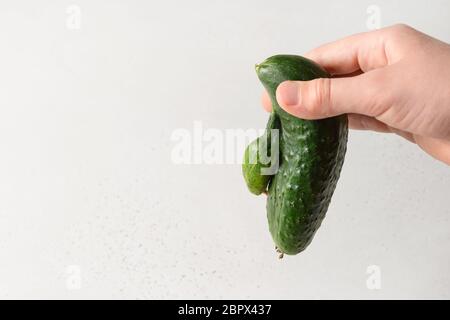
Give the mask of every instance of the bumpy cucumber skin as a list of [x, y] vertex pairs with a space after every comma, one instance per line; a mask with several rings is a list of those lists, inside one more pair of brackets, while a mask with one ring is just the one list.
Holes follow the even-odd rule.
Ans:
[[[267, 187], [273, 175], [268, 175], [262, 174], [262, 169], [269, 167], [272, 163], [265, 164], [261, 162], [261, 158], [260, 156], [263, 151], [266, 156], [271, 156], [272, 147], [271, 144], [272, 131], [271, 130], [280, 128], [280, 122], [275, 112], [272, 112], [269, 118], [264, 134], [253, 141], [246, 148], [242, 165], [242, 172], [248, 188], [250, 192], [256, 195], [260, 195], [262, 193], [267, 191]], [[256, 163], [252, 163], [251, 159], [257, 160]]]
[[281, 123], [280, 146], [280, 168], [270, 182], [267, 203], [267, 213], [270, 231], [275, 244], [283, 253], [293, 255], [303, 251], [309, 244], [324, 218], [337, 183], [345, 157], [348, 132], [348, 124], [346, 115], [320, 120], [303, 120], [286, 113], [278, 104], [276, 98], [276, 90], [279, 84], [286, 80], [301, 80], [305, 81], [330, 76], [326, 71], [312, 61], [299, 56], [287, 55], [278, 55], [269, 58], [262, 63], [256, 66], [258, 76], [271, 97], [273, 111], [279, 116]]
[[260, 138], [257, 138], [250, 143], [247, 147], [244, 154], [244, 158], [242, 166], [242, 170], [243, 174], [245, 180], [249, 191], [255, 195], [259, 195], [267, 190], [268, 184], [272, 176], [266, 175], [261, 175], [262, 164], [260, 162], [252, 163], [250, 162], [251, 154], [256, 153], [258, 154], [258, 146]]

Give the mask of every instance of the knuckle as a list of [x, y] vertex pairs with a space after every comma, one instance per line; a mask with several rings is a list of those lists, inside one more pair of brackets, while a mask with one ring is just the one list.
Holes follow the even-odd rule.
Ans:
[[393, 25], [392, 28], [393, 31], [399, 34], [402, 34], [410, 32], [414, 29], [408, 25], [403, 23], [400, 23]]
[[394, 27], [400, 30], [404, 30], [410, 28], [409, 25], [408, 25], [404, 23], [398, 23], [394, 25]]
[[366, 78], [365, 94], [369, 99], [370, 103], [366, 112], [369, 116], [376, 116], [380, 114], [385, 112], [387, 107], [393, 104], [394, 98], [394, 92], [392, 89], [393, 84], [390, 79], [390, 76], [386, 74], [387, 70], [375, 70], [369, 73]]
[[326, 116], [330, 114], [330, 109], [331, 83], [331, 79], [325, 78], [319, 78], [311, 81], [311, 88], [307, 94], [308, 100], [308, 108], [313, 114], [317, 115]]

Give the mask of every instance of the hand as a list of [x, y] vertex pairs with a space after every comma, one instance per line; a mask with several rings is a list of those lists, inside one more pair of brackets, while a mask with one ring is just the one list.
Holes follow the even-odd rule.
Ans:
[[[300, 118], [307, 119], [319, 119], [347, 113], [350, 128], [395, 133], [415, 143], [432, 156], [450, 165], [450, 45], [433, 38], [405, 25], [396, 25], [387, 28], [351, 36], [315, 49], [305, 55], [319, 64], [335, 77], [331, 79], [318, 79], [310, 81], [285, 81], [277, 88], [277, 101], [284, 110]], [[268, 94], [263, 94], [263, 106], [268, 110], [272, 109]]]

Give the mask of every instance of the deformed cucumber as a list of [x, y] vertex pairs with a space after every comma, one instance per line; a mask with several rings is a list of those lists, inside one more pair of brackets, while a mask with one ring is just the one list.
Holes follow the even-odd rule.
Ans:
[[305, 81], [317, 78], [331, 77], [327, 72], [311, 60], [296, 55], [275, 55], [256, 66], [257, 75], [270, 96], [272, 104], [273, 112], [280, 121], [279, 160], [279, 167], [277, 172], [263, 180], [251, 183], [255, 188], [256, 194], [268, 186], [267, 213], [270, 233], [279, 251], [286, 254], [294, 255], [304, 250], [309, 244], [324, 218], [337, 183], [345, 157], [348, 131], [347, 116], [345, 115], [319, 120], [303, 120], [291, 115], [283, 110], [278, 104], [276, 98], [276, 90], [279, 84], [287, 80], [300, 80]]

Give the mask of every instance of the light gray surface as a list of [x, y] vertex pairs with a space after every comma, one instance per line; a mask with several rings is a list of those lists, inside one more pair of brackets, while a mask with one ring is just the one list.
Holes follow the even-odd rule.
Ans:
[[[192, 130], [193, 120], [200, 120], [205, 128], [262, 128], [268, 116], [261, 111], [259, 100], [261, 89], [253, 70], [253, 64], [275, 53], [302, 53], [319, 44], [350, 34], [367, 30], [368, 5], [379, 6], [382, 26], [402, 21], [449, 42], [450, 1], [265, 1], [161, 1], [77, 1], [2, 1], [0, 5], [0, 283], [0, 298], [417, 298], [450, 298], [450, 211], [449, 207], [450, 169], [422, 153], [418, 148], [395, 136], [351, 131], [343, 173], [324, 224], [305, 253], [279, 261], [276, 257], [267, 227], [264, 198], [249, 195], [243, 182], [239, 165], [174, 165], [171, 161], [171, 134], [177, 127]], [[366, 284], [368, 267], [375, 264], [381, 271], [381, 288], [373, 291]], [[80, 30], [68, 20], [73, 12], [72, 4], [81, 10]]]

